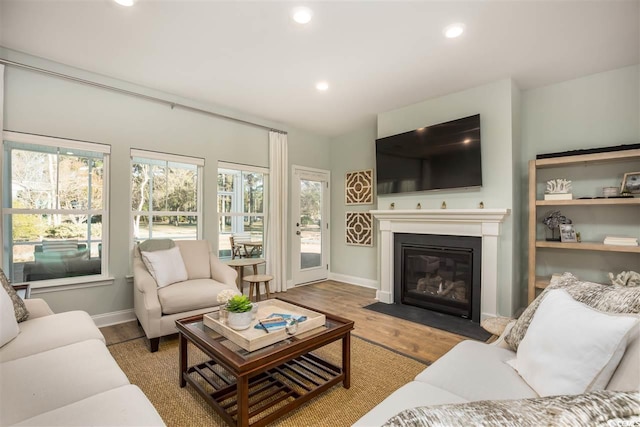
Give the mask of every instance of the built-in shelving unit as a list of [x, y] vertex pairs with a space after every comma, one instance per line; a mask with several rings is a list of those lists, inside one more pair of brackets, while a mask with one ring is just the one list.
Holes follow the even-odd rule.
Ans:
[[[626, 207], [640, 206], [640, 197], [628, 198], [604, 198], [565, 200], [537, 200], [538, 170], [548, 168], [560, 168], [572, 165], [582, 165], [587, 166], [605, 163], [635, 161], [640, 159], [640, 149], [632, 149], [602, 153], [576, 155], [534, 160], [529, 161], [529, 212], [528, 235], [529, 240], [528, 281], [528, 298], [529, 304], [535, 297], [537, 291], [545, 288], [549, 283], [550, 277], [536, 276], [536, 258], [538, 249], [553, 250], [566, 250], [632, 253], [640, 254], [640, 246], [620, 246], [606, 245], [601, 242], [589, 242], [571, 243], [543, 240], [545, 236], [539, 236], [537, 232], [538, 224], [538, 207], [547, 207], [579, 206], [588, 209]], [[637, 216], [640, 227], [640, 209]]]

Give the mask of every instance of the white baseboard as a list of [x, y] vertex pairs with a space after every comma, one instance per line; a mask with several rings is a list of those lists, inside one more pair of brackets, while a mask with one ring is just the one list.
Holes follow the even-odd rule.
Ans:
[[135, 313], [133, 309], [127, 309], [114, 312], [100, 314], [91, 316], [95, 323], [99, 328], [127, 322], [131, 321], [136, 319]]
[[378, 281], [370, 279], [334, 273], [329, 273], [329, 279], [337, 281], [351, 284], [374, 289], [379, 290]]

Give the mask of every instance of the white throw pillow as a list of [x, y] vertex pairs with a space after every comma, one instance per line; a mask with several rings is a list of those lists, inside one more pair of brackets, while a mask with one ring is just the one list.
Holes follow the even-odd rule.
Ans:
[[516, 358], [508, 362], [533, 389], [541, 396], [582, 394], [586, 392], [604, 389], [613, 374], [625, 351], [629, 332], [639, 320], [638, 316], [603, 313], [576, 301], [562, 288], [550, 292], [540, 304], [518, 349]]
[[149, 252], [141, 251], [141, 256], [143, 261], [150, 273], [156, 281], [158, 287], [163, 287], [178, 282], [184, 281], [188, 279], [187, 271], [179, 249], [177, 246], [170, 249]]
[[19, 333], [19, 328], [11, 298], [3, 287], [0, 287], [0, 347], [4, 345], [16, 337]]

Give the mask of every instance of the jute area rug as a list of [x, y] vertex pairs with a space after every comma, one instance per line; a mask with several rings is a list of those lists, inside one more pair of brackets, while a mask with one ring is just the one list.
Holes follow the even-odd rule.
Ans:
[[[337, 385], [289, 414], [275, 421], [271, 426], [293, 427], [316, 426], [349, 426], [398, 388], [410, 381], [428, 365], [359, 338], [352, 336], [351, 345], [351, 386], [349, 390]], [[139, 386], [156, 408], [168, 426], [222, 426], [226, 425], [210, 406], [202, 399], [192, 387], [180, 388], [178, 384], [178, 339], [162, 339], [158, 353], [150, 353], [143, 338], [108, 346], [111, 353], [132, 384]], [[313, 352], [337, 365], [341, 365], [341, 342], [336, 342]], [[193, 346], [189, 344], [190, 364], [192, 355], [197, 359], [204, 356]]]

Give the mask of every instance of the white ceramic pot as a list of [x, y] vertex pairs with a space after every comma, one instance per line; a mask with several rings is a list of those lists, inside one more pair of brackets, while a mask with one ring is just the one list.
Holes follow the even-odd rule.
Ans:
[[247, 312], [240, 313], [228, 312], [228, 326], [233, 329], [238, 330], [243, 330], [249, 328], [253, 319], [252, 310]]

